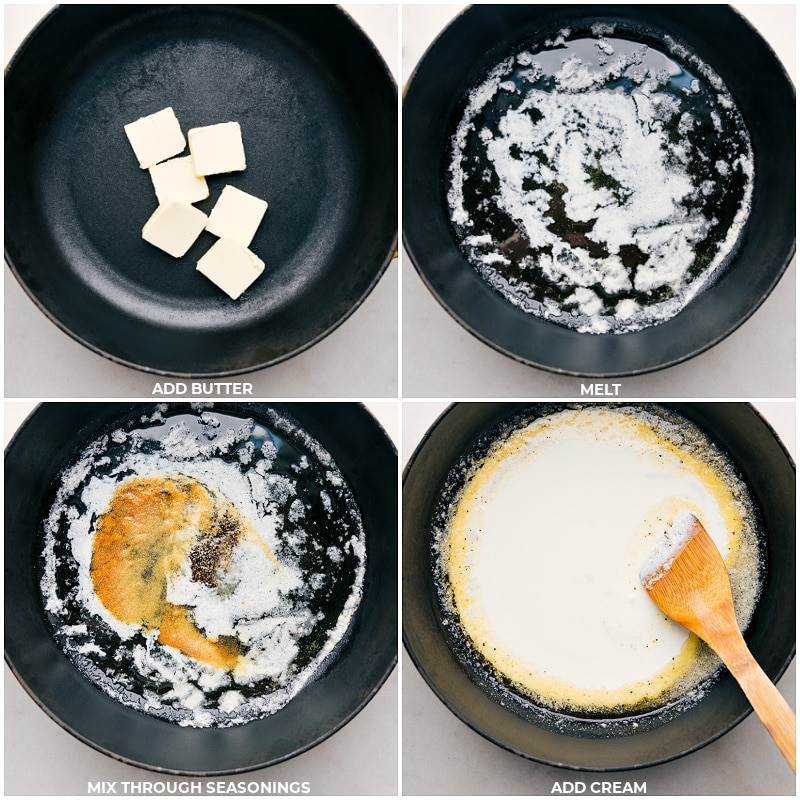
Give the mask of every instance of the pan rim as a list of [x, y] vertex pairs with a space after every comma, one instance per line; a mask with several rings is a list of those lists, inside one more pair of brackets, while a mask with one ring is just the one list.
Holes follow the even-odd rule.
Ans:
[[[471, 729], [492, 743], [524, 759], [568, 770], [598, 773], [640, 769], [675, 760], [700, 749], [722, 737], [749, 716], [752, 710], [748, 705], [712, 734], [655, 758], [621, 761], [612, 764], [570, 763], [553, 758], [551, 745], [548, 753], [520, 749], [520, 738], [510, 734], [506, 740], [499, 733], [507, 719], [522, 720], [506, 707], [490, 720], [474, 703], [476, 697], [497, 704], [497, 698], [491, 698], [475, 683], [453, 653], [429, 598], [417, 601], [416, 596], [426, 578], [429, 565], [417, 563], [425, 534], [412, 534], [413, 544], [407, 544], [405, 520], [403, 534], [403, 647], [426, 685], [446, 708]], [[426, 448], [434, 447], [437, 429], [463, 406], [490, 406], [498, 412], [479, 416], [480, 426], [472, 416], [456, 435], [474, 442], [499, 423], [498, 418], [509, 419], [524, 409], [590, 405], [655, 405], [669, 408], [674, 413], [684, 416], [682, 406], [739, 406], [742, 412], [751, 416], [754, 425], [759, 426], [763, 437], [780, 455], [782, 467], [796, 475], [795, 461], [774, 427], [752, 402], [676, 402], [644, 399], [640, 401], [572, 401], [566, 400], [538, 401], [510, 400], [453, 402], [448, 404], [429, 425], [408, 459], [403, 472], [404, 509], [408, 508], [406, 490], [415, 477], [415, 469], [423, 469], [429, 487], [428, 494], [437, 491], [444, 467], [440, 456], [431, 464], [426, 458]], [[419, 499], [419, 486], [411, 486], [412, 499], [418, 510], [410, 513], [407, 525], [421, 529], [430, 522], [427, 501]], [[796, 642], [792, 638], [791, 645], [779, 655], [779, 664], [771, 664], [770, 676], [776, 684], [792, 663], [796, 653]], [[465, 682], [469, 683], [473, 702], [456, 697]], [[452, 469], [454, 456], [451, 452], [446, 458]], [[535, 729], [536, 723], [525, 719], [523, 723]], [[422, 633], [415, 629], [414, 624], [423, 627]], [[495, 421], [491, 425], [486, 420], [490, 417]]]
[[[394, 626], [385, 622], [392, 615], [376, 614], [375, 601], [384, 602], [387, 589], [376, 584], [370, 591], [372, 598], [353, 619], [355, 625], [341, 647], [326, 659], [322, 672], [299, 693], [298, 698], [310, 690], [315, 697], [334, 690], [342, 703], [326, 711], [326, 717], [292, 731], [288, 737], [289, 748], [279, 752], [274, 748], [251, 748], [246, 755], [250, 760], [245, 762], [234, 753], [226, 756], [229, 766], [200, 769], [177, 766], [174, 759], [166, 764], [134, 757], [134, 750], [118, 752], [91, 738], [91, 727], [81, 731], [74, 723], [76, 718], [51, 707], [41, 692], [41, 676], [31, 672], [29, 663], [18, 659], [23, 634], [15, 633], [8, 621], [19, 616], [19, 603], [6, 602], [6, 633], [4, 655], [7, 666], [29, 698], [58, 726], [94, 750], [123, 763], [160, 773], [203, 777], [242, 774], [284, 762], [312, 749], [335, 734], [358, 716], [383, 687], [396, 668], [398, 659], [396, 611]], [[226, 735], [245, 738], [241, 731], [251, 726], [262, 729], [261, 740], [274, 728], [273, 714], [227, 728], [184, 728], [118, 703], [88, 684], [97, 693], [99, 706], [112, 708], [117, 719], [139, 719], [147, 730], [181, 731], [181, 735], [205, 742]], [[219, 410], [242, 415], [250, 408], [257, 419], [260, 410], [274, 408], [291, 415], [301, 412], [298, 422], [316, 440], [325, 435], [324, 418], [317, 415], [329, 403], [291, 401], [253, 402], [223, 401], [212, 404]], [[351, 422], [363, 426], [362, 431], [380, 451], [378, 466], [383, 471], [393, 456], [396, 462], [391, 474], [396, 478], [397, 448], [381, 423], [363, 402], [338, 402]], [[367, 542], [381, 539], [381, 531], [376, 529], [379, 519], [386, 517], [386, 511], [370, 511], [364, 506], [376, 505], [376, 498], [368, 495], [367, 478], [362, 474], [347, 476], [367, 525]], [[396, 577], [397, 569], [387, 562], [396, 550], [396, 536], [387, 544], [378, 544], [372, 568], [367, 565], [369, 581], [389, 585], [384, 572]], [[102, 421], [101, 428], [107, 428], [115, 419], [165, 405], [157, 401], [95, 403], [90, 405], [114, 406], [116, 415]], [[9, 441], [5, 451], [6, 462], [24, 439], [26, 428], [35, 423], [37, 414], [49, 406], [80, 404], [38, 403], [27, 416]], [[368, 682], [358, 686], [352, 679], [358, 660], [357, 652], [366, 647], [374, 654], [369, 669], [362, 669]], [[72, 451], [86, 443], [86, 424], [92, 425], [87, 411], [83, 413], [83, 426], [69, 436]], [[291, 703], [276, 713], [284, 712], [284, 725], [292, 713], [303, 712]], [[190, 409], [192, 403], [181, 401], [169, 404], [177, 412]], [[396, 482], [388, 489], [379, 491], [396, 502]], [[329, 450], [333, 458], [340, 464], [343, 455]], [[57, 470], [45, 467], [49, 482]], [[74, 680], [87, 680], [73, 668]], [[353, 685], [351, 691], [344, 692], [344, 680]], [[315, 734], [301, 741], [304, 730]], [[40, 671], [48, 669], [40, 657]], [[308, 429], [309, 421], [316, 425], [316, 430]], [[341, 438], [335, 446], [341, 452]], [[367, 627], [360, 636], [359, 627]], [[385, 499], [377, 498], [383, 507]], [[349, 457], [350, 470], [354, 459]]]
[[[388, 206], [384, 224], [373, 242], [372, 251], [362, 262], [369, 267], [367, 278], [349, 298], [347, 303], [339, 307], [324, 326], [315, 326], [309, 330], [312, 336], [272, 354], [263, 353], [254, 359], [238, 358], [235, 366], [224, 366], [225, 356], [219, 353], [215, 360], [219, 365], [195, 369], [182, 368], [180, 362], [184, 357], [172, 358], [172, 363], [154, 365], [146, 362], [148, 358], [128, 357], [102, 341], [102, 336], [91, 337], [91, 330], [80, 332], [72, 329], [69, 318], [65, 319], [60, 306], [46, 303], [25, 278], [20, 263], [24, 256], [24, 247], [15, 248], [11, 236], [7, 235], [4, 244], [4, 262], [25, 295], [45, 318], [74, 342], [110, 362], [150, 375], [181, 378], [200, 377], [219, 378], [243, 375], [277, 366], [311, 349], [336, 331], [356, 313], [386, 274], [397, 253], [399, 238], [396, 190], [392, 195], [394, 205]], [[338, 16], [351, 30], [363, 53], [374, 64], [382, 92], [389, 92], [391, 101], [386, 105], [397, 114], [398, 83], [377, 45], [352, 15], [340, 4], [322, 5]], [[36, 46], [40, 32], [58, 16], [70, 12], [70, 6], [61, 4], [49, 9], [27, 34], [9, 59], [5, 73], [5, 87], [9, 86], [21, 68], [19, 64]], [[390, 159], [396, 159], [396, 152], [391, 148], [385, 152]], [[348, 263], [341, 252], [336, 257], [336, 263]], [[398, 173], [396, 169], [391, 171], [397, 187]], [[231, 13], [235, 13], [235, 7], [221, 5]], [[358, 218], [351, 215], [350, 222]]]
[[[404, 236], [403, 244], [417, 275], [442, 309], [465, 330], [485, 345], [506, 357], [518, 363], [553, 374], [571, 377], [602, 378], [633, 377], [651, 374], [685, 363], [715, 347], [734, 333], [752, 317], [766, 301], [777, 286], [796, 256], [796, 242], [792, 247], [768, 288], [744, 316], [731, 327], [692, 351], [654, 366], [645, 366], [634, 369], [596, 370], [578, 370], [535, 361], [495, 342], [481, 332], [469, 322], [461, 318], [438, 293], [420, 265], [420, 261], [415, 257]], [[613, 334], [580, 334], [584, 336], [618, 336]], [[624, 336], [636, 334], [620, 334]]]
[[[525, 329], [527, 339], [546, 338], [550, 329], [559, 328], [579, 348], [581, 340], [622, 340], [638, 337], [638, 350], [655, 349], [651, 341], [641, 338], [669, 323], [650, 326], [640, 331], [618, 334], [581, 334], [550, 322], [532, 317], [504, 300], [505, 312], [500, 308], [500, 296], [491, 302], [477, 296], [495, 292], [488, 286], [478, 287], [478, 278], [465, 278], [458, 293], [447, 286], [458, 281], [457, 261], [461, 260], [461, 270], [465, 273], [474, 271], [453, 240], [447, 244], [447, 231], [441, 231], [440, 210], [430, 208], [435, 202], [432, 188], [419, 177], [421, 166], [415, 163], [413, 175], [406, 169], [403, 176], [404, 207], [402, 243], [419, 279], [438, 304], [461, 327], [483, 344], [517, 363], [559, 375], [591, 378], [632, 377], [660, 371], [683, 363], [713, 348], [743, 326], [761, 307], [775, 289], [796, 257], [796, 233], [794, 227], [782, 236], [780, 252], [771, 263], [768, 273], [759, 279], [758, 290], [746, 306], [720, 320], [713, 332], [705, 331], [656, 358], [618, 356], [618, 352], [597, 358], [561, 358], [559, 363], [548, 352], [552, 339], [536, 346], [520, 344], [518, 331]], [[461, 73], [443, 88], [430, 87], [431, 75], [424, 72], [427, 61], [441, 49], [458, 41], [459, 25], [466, 26], [476, 13], [486, 13], [485, 7], [466, 5], [437, 33], [411, 71], [404, 96], [404, 124], [408, 109], [421, 105], [420, 93], [424, 93], [431, 115], [448, 113], [442, 104], [445, 91], [451, 92], [457, 81], [460, 91], [465, 90]], [[727, 6], [713, 7], [714, 13], [732, 13], [733, 17], [771, 58], [794, 99], [795, 90], [786, 68], [770, 44], [741, 12]], [[412, 180], [422, 188], [415, 193], [437, 219], [423, 232], [418, 231], [422, 212], [415, 213]], [[565, 7], [564, 24], [568, 23], [570, 13], [583, 17], [599, 8], [607, 9], [606, 16], [613, 17], [620, 6], [592, 6]], [[510, 45], [509, 33], [504, 29], [494, 37], [500, 52], [506, 52]], [[485, 324], [485, 318], [495, 313], [507, 318], [505, 326]], [[413, 137], [411, 147], [428, 150], [432, 142]], [[427, 251], [436, 250], [437, 266], [431, 266]], [[738, 245], [730, 264], [739, 259], [744, 239]], [[540, 13], [534, 7], [525, 19], [535, 20]], [[625, 20], [635, 25], [633, 11], [626, 13]], [[715, 283], [722, 281], [729, 270], [727, 264]], [[437, 165], [434, 169], [443, 181]], [[748, 263], [754, 260], [751, 252]]]

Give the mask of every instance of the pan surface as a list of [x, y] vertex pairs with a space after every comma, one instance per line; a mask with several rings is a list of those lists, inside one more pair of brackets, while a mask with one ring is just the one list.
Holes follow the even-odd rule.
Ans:
[[[6, 259], [27, 294], [50, 319], [84, 345], [116, 361], [148, 371], [179, 375], [218, 375], [239, 373], [277, 363], [313, 345], [343, 322], [367, 296], [390, 263], [396, 244], [397, 175], [396, 162], [397, 112], [396, 87], [376, 48], [338, 6], [121, 6], [59, 6], [43, 20], [14, 56], [6, 76]], [[270, 205], [251, 246], [266, 265], [265, 271], [237, 302], [230, 299], [194, 269], [197, 261], [217, 239], [205, 230], [183, 258], [176, 260], [142, 240], [141, 229], [157, 205], [149, 175], [139, 168], [122, 126], [171, 105], [185, 134], [189, 128], [229, 121], [240, 122], [247, 164], [243, 172], [209, 177], [210, 197], [196, 206], [208, 214], [226, 183], [267, 200]]]
[[[471, 333], [491, 347], [524, 363], [560, 373], [595, 376], [633, 375], [667, 367], [697, 355], [729, 335], [755, 311], [777, 283], [793, 256], [795, 237], [795, 92], [780, 62], [754, 29], [729, 6], [623, 5], [600, 6], [478, 5], [468, 7], [437, 39], [419, 63], [406, 89], [403, 110], [403, 239], [406, 250], [425, 284], [444, 308]], [[755, 164], [752, 209], [735, 248], [715, 281], [671, 320], [640, 330], [616, 335], [582, 333], [530, 315], [511, 304], [484, 282], [460, 250], [450, 219], [447, 192], [450, 141], [463, 114], [466, 93], [503, 59], [534, 43], [554, 39], [561, 30], [588, 30], [596, 23], [611, 25], [625, 38], [657, 44], [670, 36], [716, 72], [732, 94], [750, 133]]]
[[[592, 771], [615, 771], [642, 767], [668, 761], [696, 750], [727, 732], [749, 714], [750, 706], [733, 678], [725, 671], [698, 703], [673, 713], [671, 709], [637, 717], [621, 718], [604, 726], [560, 714], [546, 714], [508, 691], [499, 696], [484, 670], [458, 656], [442, 614], [433, 575], [431, 547], [437, 505], [451, 469], [486, 436], [520, 412], [532, 418], [570, 404], [457, 403], [444, 412], [428, 432], [405, 468], [403, 491], [403, 636], [406, 649], [429, 686], [456, 716], [490, 741], [526, 758], [559, 767]], [[774, 682], [781, 676], [793, 657], [795, 645], [795, 466], [772, 430], [750, 405], [735, 403], [666, 403], [661, 406], [693, 423], [729, 456], [754, 497], [765, 535], [766, 573], [763, 591], [745, 637], [752, 652]]]
[[[25, 689], [50, 717], [83, 742], [124, 762], [154, 770], [181, 774], [206, 775], [243, 772], [279, 762], [312, 748], [352, 719], [376, 693], [396, 663], [397, 622], [396, 451], [380, 427], [362, 406], [355, 404], [251, 404], [219, 403], [214, 411], [267, 423], [271, 410], [293, 421], [328, 451], [351, 488], [366, 532], [366, 569], [362, 595], [345, 640], [321, 666], [318, 674], [288, 704], [270, 716], [228, 728], [189, 728], [151, 716], [119, 703], [88, 681], [56, 643], [45, 615], [34, 566], [41, 549], [43, 520], [53, 502], [56, 475], [89, 443], [127, 421], [156, 412], [156, 405], [126, 404], [46, 404], [36, 408], [6, 450], [6, 497], [20, 500], [6, 504], [5, 577], [5, 658]], [[171, 404], [165, 416], [189, 412], [189, 404]]]

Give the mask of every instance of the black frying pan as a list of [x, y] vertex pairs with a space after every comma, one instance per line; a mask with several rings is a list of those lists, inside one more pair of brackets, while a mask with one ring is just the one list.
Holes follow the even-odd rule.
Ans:
[[[395, 251], [397, 210], [397, 104], [395, 82], [369, 39], [338, 6], [225, 5], [127, 6], [107, 5], [61, 6], [47, 16], [17, 52], [8, 69], [5, 89], [6, 259], [26, 292], [49, 318], [84, 345], [119, 362], [153, 372], [183, 375], [218, 375], [238, 373], [280, 362], [319, 341], [352, 313], [381, 277]], [[240, 300], [232, 301], [195, 270], [196, 261], [217, 239], [206, 232], [178, 262], [141, 240], [141, 228], [157, 205], [148, 174], [139, 168], [122, 126], [170, 104], [184, 129], [232, 120], [240, 122], [248, 165], [244, 172], [209, 178], [210, 198], [196, 205], [208, 213], [226, 182], [269, 201], [270, 207], [252, 244], [267, 269]]]
[[[403, 108], [403, 237], [407, 252], [424, 282], [446, 310], [476, 337], [503, 353], [525, 363], [561, 373], [594, 376], [634, 375], [665, 367], [695, 356], [729, 335], [755, 311], [780, 279], [795, 250], [795, 92], [781, 64], [759, 34], [737, 13], [725, 5], [473, 5], [455, 19], [426, 52], [407, 87]], [[463, 257], [451, 230], [445, 193], [449, 140], [460, 118], [460, 106], [467, 90], [477, 83], [492, 66], [517, 49], [568, 28], [575, 30], [598, 20], [613, 23], [618, 34], [624, 31], [634, 38], [659, 43], [666, 34], [686, 46], [720, 75], [740, 108], [752, 137], [756, 174], [753, 209], [737, 249], [720, 279], [669, 322], [637, 332], [620, 335], [585, 335], [529, 315], [511, 305], [485, 283]]]
[[[122, 706], [87, 681], [55, 643], [45, 619], [33, 566], [43, 519], [52, 502], [56, 475], [80, 450], [102, 432], [111, 432], [120, 420], [153, 412], [154, 406], [128, 404], [67, 403], [39, 405], [7, 447], [5, 466], [5, 658], [25, 689], [48, 715], [79, 739], [106, 754], [135, 765], [160, 771], [197, 775], [243, 772], [277, 763], [311, 748], [343, 726], [374, 696], [397, 662], [397, 462], [394, 447], [371, 415], [359, 404], [276, 404], [272, 407], [293, 418], [332, 455], [349, 483], [361, 511], [368, 540], [364, 594], [354, 618], [351, 635], [337, 657], [285, 707], [270, 717], [226, 729], [184, 728]], [[214, 408], [259, 420], [259, 404], [219, 403]], [[188, 404], [173, 404], [176, 410]]]
[[[591, 771], [611, 771], [637, 768], [668, 761], [693, 751], [718, 738], [745, 718], [752, 709], [733, 678], [726, 671], [697, 704], [677, 714], [669, 712], [612, 722], [604, 729], [569, 716], [541, 714], [509, 693], [496, 694], [482, 669], [456, 656], [442, 620], [432, 575], [431, 540], [435, 510], [449, 470], [488, 432], [525, 409], [532, 409], [532, 415], [553, 410], [565, 404], [486, 403], [460, 403], [450, 407], [432, 426], [406, 466], [403, 488], [403, 635], [406, 648], [427, 683], [452, 712], [487, 739], [519, 755], [554, 766]], [[765, 533], [767, 569], [764, 589], [746, 636], [751, 651], [773, 681], [777, 681], [790, 663], [795, 650], [795, 472], [793, 462], [769, 426], [750, 405], [741, 403], [664, 403], [666, 407], [696, 424], [732, 458], [756, 501]]]

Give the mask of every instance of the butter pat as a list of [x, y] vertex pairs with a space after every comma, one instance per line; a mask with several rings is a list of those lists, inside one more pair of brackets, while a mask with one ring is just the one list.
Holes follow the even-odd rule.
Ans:
[[180, 125], [172, 108], [168, 107], [162, 110], [141, 118], [124, 126], [124, 130], [142, 169], [147, 169], [182, 152], [186, 145], [186, 140], [181, 130]]
[[233, 239], [221, 238], [198, 260], [197, 269], [233, 299], [238, 299], [245, 290], [260, 276], [264, 269], [264, 262], [246, 247]]
[[268, 208], [268, 203], [261, 199], [227, 184], [210, 213], [206, 227], [207, 230], [218, 237], [234, 239], [245, 247], [249, 246], [262, 219]]
[[195, 175], [201, 176], [245, 170], [246, 164], [245, 156], [239, 122], [227, 122], [204, 127], [190, 129], [188, 133], [189, 149], [193, 160]]
[[195, 203], [208, 197], [209, 191], [205, 178], [195, 176], [191, 156], [186, 157], [176, 158], [154, 165], [149, 171], [156, 195], [161, 205], [170, 199], [189, 204]]
[[202, 211], [188, 204], [173, 200], [169, 200], [157, 208], [145, 225], [142, 232], [142, 236], [145, 240], [176, 258], [182, 257], [196, 240], [205, 227], [208, 218]]

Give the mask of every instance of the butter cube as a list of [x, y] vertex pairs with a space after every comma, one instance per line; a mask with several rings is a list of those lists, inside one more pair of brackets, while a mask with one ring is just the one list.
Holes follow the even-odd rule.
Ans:
[[145, 240], [176, 258], [182, 257], [196, 240], [205, 227], [207, 216], [201, 211], [193, 206], [174, 200], [169, 200], [157, 208], [145, 225], [142, 232], [142, 236]]
[[250, 245], [257, 229], [268, 207], [268, 202], [230, 185], [226, 185], [210, 213], [206, 228], [210, 232], [218, 237], [234, 239], [246, 247]]
[[194, 203], [209, 197], [209, 191], [205, 178], [195, 176], [191, 156], [176, 158], [154, 165], [149, 171], [156, 195], [161, 204], [171, 199], [188, 204]]
[[245, 290], [260, 276], [264, 269], [264, 262], [242, 244], [232, 239], [221, 238], [198, 260], [197, 269], [233, 299], [238, 299]]
[[238, 122], [227, 122], [204, 127], [189, 129], [188, 134], [189, 147], [196, 176], [203, 176], [244, 170], [246, 166], [245, 156], [240, 127]]
[[162, 110], [141, 118], [124, 126], [124, 130], [142, 169], [147, 169], [182, 152], [186, 146], [186, 140], [181, 130], [180, 125], [172, 108], [168, 107]]

